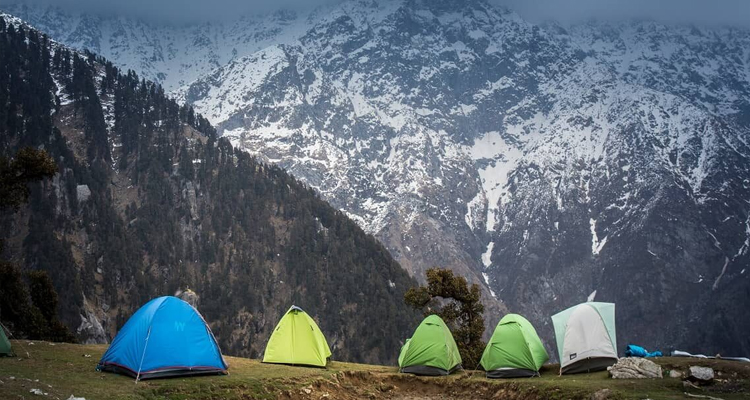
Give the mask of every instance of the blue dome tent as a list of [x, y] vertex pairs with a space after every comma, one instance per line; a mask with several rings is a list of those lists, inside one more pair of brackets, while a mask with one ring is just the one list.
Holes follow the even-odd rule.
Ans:
[[152, 300], [142, 307], [132, 316], [118, 333], [98, 364], [97, 370], [125, 374], [133, 377], [137, 380], [162, 377], [204, 374], [225, 374], [228, 367], [223, 358], [218, 345], [209, 327], [196, 309], [184, 301], [172, 296], [164, 296]]

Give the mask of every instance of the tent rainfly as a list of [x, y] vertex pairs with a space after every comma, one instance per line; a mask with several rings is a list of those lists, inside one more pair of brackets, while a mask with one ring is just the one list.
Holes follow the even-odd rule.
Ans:
[[560, 362], [560, 374], [587, 372], [603, 370], [617, 362], [615, 319], [615, 303], [587, 302], [572, 307], [552, 316]]
[[402, 347], [398, 360], [400, 372], [431, 376], [448, 375], [462, 368], [462, 360], [455, 341], [449, 329], [441, 318], [436, 315], [430, 315], [423, 320], [412, 336]]
[[480, 362], [485, 371], [488, 378], [504, 378], [529, 377], [537, 375], [540, 368], [549, 358], [547, 353], [536, 331], [529, 321], [517, 314], [509, 314], [502, 318], [496, 327], [493, 334], [484, 351]]
[[6, 356], [10, 357], [14, 356], [11, 346], [11, 344], [6, 333], [5, 327], [0, 322], [0, 357]]
[[228, 367], [222, 356], [220, 349], [209, 327], [198, 311], [189, 304], [175, 297], [163, 296], [152, 300], [140, 308], [126, 323], [114, 339], [97, 366], [97, 370], [125, 374], [133, 377], [137, 380], [152, 378], [205, 374], [225, 374]]
[[332, 354], [325, 337], [313, 319], [299, 307], [293, 305], [281, 319], [275, 328], [269, 340], [264, 353], [263, 363], [272, 363], [321, 367], [326, 367], [328, 360]]

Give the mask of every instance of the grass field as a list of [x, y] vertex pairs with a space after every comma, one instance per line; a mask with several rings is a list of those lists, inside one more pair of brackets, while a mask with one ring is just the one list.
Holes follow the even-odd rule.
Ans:
[[[609, 399], [688, 399], [684, 392], [728, 400], [750, 398], [750, 365], [731, 361], [676, 358], [662, 358], [657, 360], [667, 372], [672, 369], [684, 371], [691, 365], [712, 366], [719, 374], [716, 384], [703, 388], [685, 388], [681, 380], [670, 378], [647, 380], [613, 380], [604, 372], [558, 377], [555, 365], [545, 366], [540, 378], [488, 381], [481, 372], [466, 372], [438, 378], [422, 378], [401, 374], [393, 367], [337, 362], [332, 362], [327, 369], [308, 368], [266, 364], [252, 359], [225, 357], [230, 365], [230, 375], [163, 379], [142, 381], [136, 384], [132, 378], [94, 371], [96, 364], [107, 347], [103, 345], [80, 345], [42, 342], [14, 341], [13, 346], [18, 358], [0, 358], [0, 399], [68, 399], [71, 395], [93, 399], [316, 399], [398, 399], [409, 400], [432, 399], [588, 399], [594, 392], [609, 388]], [[30, 392], [36, 388], [47, 394], [37, 395]]]

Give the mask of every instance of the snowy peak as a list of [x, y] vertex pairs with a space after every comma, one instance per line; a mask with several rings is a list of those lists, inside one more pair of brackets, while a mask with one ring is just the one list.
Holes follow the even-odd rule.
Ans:
[[[201, 108], [208, 119], [215, 123], [225, 121], [236, 114], [239, 110], [241, 100], [247, 104], [252, 104], [261, 99], [245, 95], [257, 91], [263, 82], [271, 76], [280, 72], [289, 65], [286, 54], [282, 46], [272, 46], [252, 54], [230, 61], [227, 66], [216, 70], [202, 79], [200, 83], [193, 84], [186, 88], [185, 93], [177, 97], [183, 102], [201, 104]], [[217, 98], [225, 100], [218, 104], [213, 109], [207, 104], [200, 101], [206, 98]], [[242, 84], [229, 87], [218, 87], [217, 82], [232, 81]]]
[[[77, 32], [76, 46], [95, 46], [119, 63], [159, 79], [184, 102], [193, 104], [236, 146], [287, 169], [381, 240], [400, 263], [419, 278], [429, 266], [449, 266], [483, 287], [492, 320], [500, 317], [501, 302], [530, 318], [549, 340], [548, 315], [594, 295], [600, 301], [616, 301], [624, 335], [660, 345], [709, 343], [750, 352], [748, 340], [735, 334], [731, 340], [708, 328], [696, 335], [682, 328], [699, 318], [722, 326], [722, 318], [738, 319], [747, 303], [750, 221], [750, 31], [733, 29], [711, 29], [661, 25], [652, 22], [590, 23], [567, 27], [533, 25], [509, 11], [481, 1], [380, 1], [350, 0], [316, 10], [189, 27], [153, 26], [136, 21], [72, 17], [47, 10], [25, 10], [34, 25], [49, 25], [52, 32]], [[643, 329], [666, 313], [676, 316], [664, 330]]]
[[23, 5], [3, 6], [3, 11], [21, 18], [61, 42], [79, 49], [86, 49], [116, 61], [121, 68], [135, 70], [145, 78], [160, 83], [168, 90], [173, 90], [200, 77], [233, 60], [274, 44], [290, 42], [307, 29], [307, 24], [297, 13], [290, 11], [279, 11], [269, 15], [240, 17], [224, 24], [208, 23], [179, 26], [162, 26], [154, 23], [130, 18], [69, 13], [55, 7], [30, 7]]

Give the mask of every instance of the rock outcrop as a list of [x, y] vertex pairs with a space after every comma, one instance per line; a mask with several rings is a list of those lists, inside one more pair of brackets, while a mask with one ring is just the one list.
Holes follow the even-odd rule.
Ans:
[[691, 366], [689, 369], [688, 377], [687, 379], [694, 382], [702, 384], [706, 384], [711, 382], [714, 378], [714, 371], [711, 367]]
[[198, 310], [199, 298], [198, 294], [189, 288], [188, 288], [183, 291], [181, 290], [175, 293], [175, 296], [181, 299], [189, 304]]
[[645, 358], [628, 357], [630, 358], [620, 358], [617, 363], [610, 367], [608, 369], [610, 376], [614, 379], [634, 379], [657, 378], [662, 378], [662, 368], [657, 364]]

